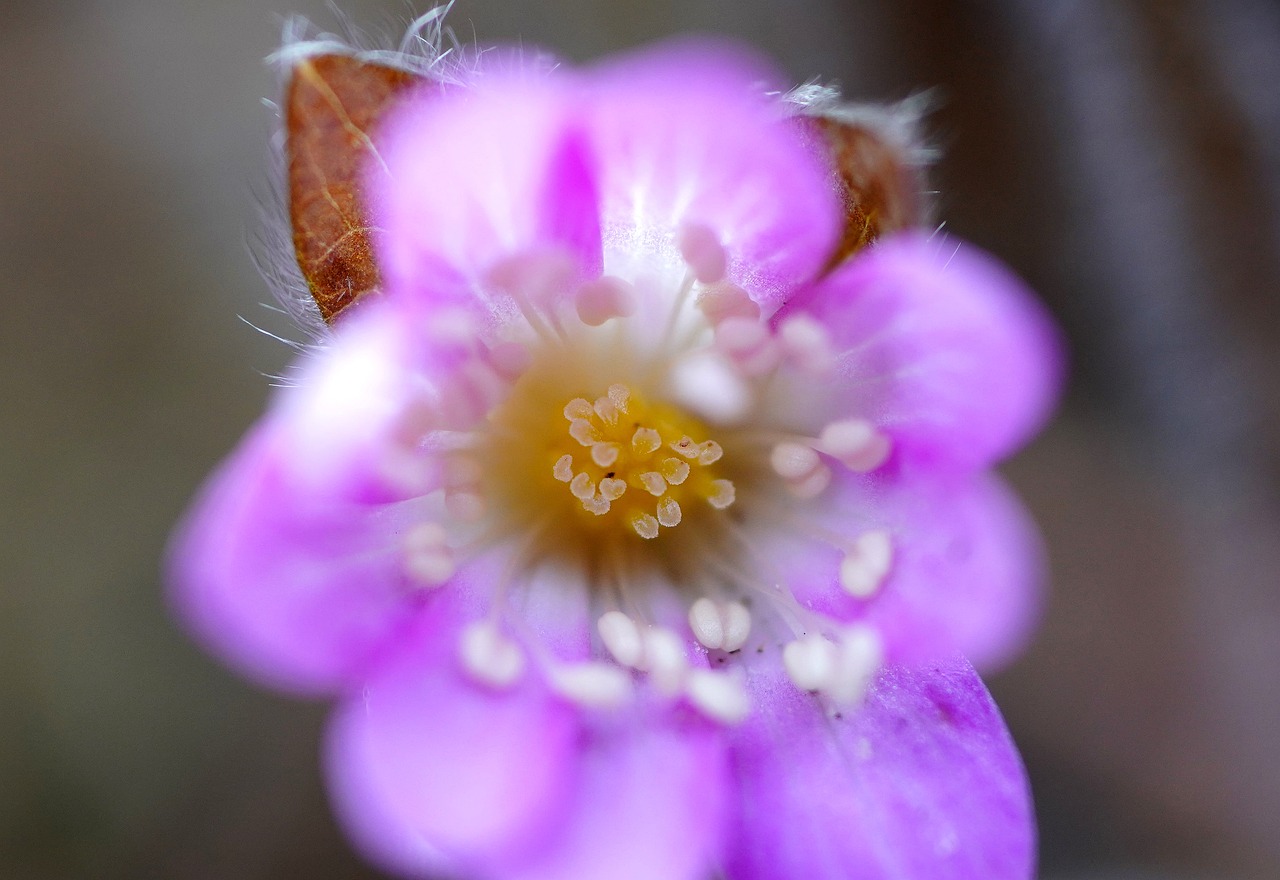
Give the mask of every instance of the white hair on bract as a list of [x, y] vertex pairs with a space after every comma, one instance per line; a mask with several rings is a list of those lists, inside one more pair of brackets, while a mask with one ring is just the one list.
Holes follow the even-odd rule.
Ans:
[[[452, 0], [414, 18], [398, 39], [357, 29], [343, 14], [335, 9], [342, 35], [323, 31], [302, 16], [289, 16], [283, 21], [280, 47], [265, 60], [278, 73], [278, 94], [284, 94], [296, 65], [307, 58], [330, 54], [346, 55], [371, 64], [385, 65], [443, 83], [460, 81], [462, 72], [473, 66], [480, 53], [465, 48], [443, 21], [453, 5]], [[269, 172], [265, 187], [257, 192], [258, 220], [249, 238], [249, 248], [256, 266], [280, 306], [263, 305], [272, 311], [283, 311], [305, 335], [305, 342], [288, 344], [323, 346], [331, 335], [298, 264], [289, 209], [287, 137], [285, 109], [277, 100], [264, 99], [263, 103], [274, 113], [276, 124], [270, 145]], [[399, 32], [399, 24], [388, 27]]]

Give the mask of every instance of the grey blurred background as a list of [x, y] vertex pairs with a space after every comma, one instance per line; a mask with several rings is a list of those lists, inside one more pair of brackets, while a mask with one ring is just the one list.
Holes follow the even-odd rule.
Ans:
[[[935, 85], [942, 100], [930, 130], [946, 152], [934, 175], [948, 229], [1002, 255], [1039, 289], [1069, 334], [1074, 364], [1071, 391], [1056, 425], [1006, 469], [1044, 526], [1055, 582], [1041, 637], [1027, 656], [992, 683], [1029, 766], [1040, 813], [1044, 878], [1272, 878], [1280, 876], [1280, 77], [1280, 7], [1264, 0], [847, 0], [664, 0], [642, 4], [580, 0], [459, 0], [449, 21], [463, 40], [539, 42], [580, 60], [683, 30], [737, 34], [774, 56], [796, 79], [835, 78], [857, 99], [895, 99]], [[352, 854], [329, 819], [315, 757], [325, 709], [255, 691], [199, 653], [166, 619], [156, 570], [168, 530], [200, 481], [264, 406], [268, 382], [291, 352], [239, 319], [288, 334], [248, 256], [275, 121], [259, 99], [277, 97], [276, 77], [261, 61], [278, 43], [281, 15], [300, 12], [330, 30], [340, 24], [331, 10], [312, 0], [5, 0], [0, 10], [0, 878], [373, 878]], [[411, 11], [399, 2], [363, 0], [342, 7], [358, 26], [395, 35]]]

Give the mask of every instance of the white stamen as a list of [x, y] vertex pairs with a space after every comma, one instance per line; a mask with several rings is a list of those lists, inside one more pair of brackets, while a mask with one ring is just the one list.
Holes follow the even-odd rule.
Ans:
[[667, 484], [664, 478], [659, 473], [650, 471], [639, 474], [639, 480], [647, 491], [656, 497], [660, 497], [666, 492]]
[[715, 601], [705, 597], [697, 600], [690, 607], [688, 616], [691, 629], [695, 637], [703, 646], [713, 650], [720, 648], [724, 640], [724, 627], [720, 608]]
[[863, 533], [857, 537], [841, 562], [839, 573], [840, 582], [846, 592], [855, 597], [865, 599], [874, 595], [888, 574], [892, 564], [893, 550], [890, 535], [884, 530], [874, 530]]
[[714, 463], [720, 460], [723, 455], [723, 449], [716, 441], [708, 440], [700, 445], [697, 458], [699, 464], [706, 466]]
[[818, 439], [822, 451], [841, 461], [848, 468], [857, 472], [868, 472], [880, 466], [890, 455], [891, 443], [888, 437], [880, 432], [869, 421], [854, 418], [831, 423], [824, 428]]
[[556, 668], [550, 676], [552, 685], [556, 691], [578, 704], [592, 708], [608, 709], [617, 707], [627, 702], [633, 694], [632, 678], [625, 670], [611, 664], [595, 662], [585, 662]]
[[727, 424], [739, 421], [750, 409], [752, 397], [751, 389], [729, 360], [713, 351], [703, 349], [692, 353], [677, 362], [671, 373], [672, 398], [699, 416], [716, 423]]
[[692, 438], [685, 434], [679, 441], [669, 444], [669, 448], [685, 458], [692, 459], [697, 458], [701, 451], [700, 445], [694, 442]]
[[576, 299], [576, 308], [580, 321], [589, 326], [599, 326], [616, 317], [627, 317], [635, 313], [636, 299], [632, 285], [623, 279], [612, 276], [603, 276], [583, 285], [578, 292]]
[[681, 485], [686, 481], [690, 473], [690, 466], [685, 462], [675, 458], [665, 458], [660, 465], [660, 471], [663, 478], [671, 485]]
[[697, 301], [698, 307], [704, 314], [709, 322], [714, 325], [730, 317], [744, 318], [757, 323], [760, 316], [760, 308], [742, 288], [727, 282], [723, 282], [702, 290]]
[[657, 520], [663, 526], [670, 528], [677, 526], [681, 522], [682, 516], [682, 511], [680, 506], [674, 498], [668, 497], [661, 500], [657, 507]]
[[620, 479], [612, 478], [605, 478], [600, 481], [599, 488], [600, 493], [606, 500], [613, 501], [621, 497], [625, 493], [627, 486], [626, 482]]
[[809, 499], [817, 497], [829, 486], [832, 476], [830, 469], [821, 464], [817, 469], [802, 479], [787, 483], [787, 490], [794, 496], [801, 499]]
[[456, 571], [452, 550], [448, 547], [445, 529], [436, 522], [425, 522], [416, 525], [405, 538], [405, 569], [407, 574], [420, 584], [430, 587], [438, 586], [448, 581]]
[[687, 677], [685, 688], [690, 701], [709, 717], [726, 724], [737, 724], [744, 720], [750, 712], [751, 702], [740, 676], [719, 673], [709, 669], [698, 668], [690, 671]]
[[722, 603], [703, 597], [694, 602], [689, 611], [689, 624], [696, 638], [703, 646], [713, 650], [719, 649], [731, 652], [740, 650], [750, 633], [751, 619], [749, 611], [740, 602]]
[[802, 690], [814, 692], [824, 691], [831, 683], [836, 673], [839, 651], [836, 645], [827, 639], [817, 634], [810, 634], [789, 643], [784, 647], [782, 657], [784, 667], [789, 677], [796, 686]]
[[445, 494], [445, 508], [450, 515], [459, 521], [471, 523], [479, 521], [485, 514], [487, 507], [484, 497], [479, 492], [468, 489], [461, 490], [447, 490]]
[[642, 427], [637, 429], [632, 437], [631, 443], [633, 452], [638, 456], [646, 456], [657, 450], [662, 444], [661, 435], [655, 429]]
[[789, 482], [802, 480], [821, 467], [821, 461], [817, 452], [808, 445], [792, 441], [784, 441], [775, 445], [771, 453], [770, 462], [773, 469], [780, 477]]
[[607, 513], [611, 507], [610, 501], [601, 495], [596, 495], [589, 499], [583, 499], [582, 504], [584, 510], [598, 516]]
[[716, 283], [724, 277], [727, 266], [727, 256], [724, 248], [715, 232], [705, 224], [687, 223], [679, 230], [677, 244], [682, 256], [693, 272], [698, 281], [704, 284]]
[[574, 461], [572, 455], [566, 454], [559, 458], [553, 468], [553, 476], [559, 481], [568, 483], [574, 478], [573, 465]]
[[713, 492], [706, 497], [709, 504], [716, 509], [723, 510], [732, 505], [736, 499], [736, 488], [730, 480], [724, 479], [712, 480]]
[[659, 533], [659, 522], [655, 517], [646, 513], [636, 515], [632, 520], [631, 524], [634, 530], [640, 537], [651, 540], [656, 538]]
[[589, 500], [595, 496], [596, 492], [596, 486], [587, 473], [582, 472], [573, 477], [569, 485], [570, 491], [574, 496], [583, 501]]
[[638, 667], [644, 656], [644, 645], [639, 628], [633, 620], [621, 611], [613, 610], [602, 615], [597, 622], [597, 629], [605, 647], [618, 663], [630, 667]]
[[523, 671], [525, 663], [524, 655], [516, 644], [502, 635], [494, 623], [482, 620], [470, 624], [463, 630], [459, 646], [460, 658], [467, 671], [483, 683], [498, 687], [505, 687], [515, 682]]
[[568, 403], [564, 408], [563, 413], [565, 418], [571, 422], [580, 419], [589, 419], [594, 415], [594, 410], [590, 402], [582, 398], [575, 398]]
[[848, 705], [858, 702], [862, 699], [883, 662], [883, 648], [878, 634], [868, 626], [852, 625], [843, 633], [839, 647], [837, 665], [833, 676], [826, 689], [827, 694], [836, 704]]
[[504, 378], [510, 381], [518, 379], [527, 369], [530, 364], [532, 357], [527, 347], [521, 343], [512, 341], [496, 344], [489, 352], [489, 360], [495, 371]]
[[590, 447], [603, 440], [601, 433], [591, 422], [584, 418], [575, 418], [570, 422], [569, 434], [584, 447]]
[[758, 321], [740, 317], [728, 317], [718, 324], [715, 330], [715, 347], [737, 366], [744, 375], [759, 376], [768, 372], [778, 365], [781, 354], [767, 327]]
[[684, 643], [680, 637], [670, 630], [659, 627], [651, 627], [641, 634], [643, 645], [643, 660], [641, 668], [649, 673], [652, 680], [659, 691], [669, 695], [677, 693], [681, 689], [687, 668], [687, 662]]
[[780, 326], [778, 332], [779, 342], [787, 357], [803, 371], [819, 376], [827, 374], [835, 368], [836, 358], [829, 335], [824, 327], [809, 315], [799, 314], [788, 318]]
[[604, 422], [610, 425], [616, 424], [618, 419], [619, 411], [613, 400], [606, 396], [598, 397], [594, 404], [594, 411]]
[[618, 459], [620, 448], [617, 443], [607, 442], [602, 442], [594, 445], [591, 451], [591, 456], [594, 462], [600, 467], [605, 468], [614, 464]]
[[628, 412], [628, 406], [631, 396], [631, 391], [626, 385], [620, 384], [612, 384], [607, 390], [607, 394], [619, 411]]

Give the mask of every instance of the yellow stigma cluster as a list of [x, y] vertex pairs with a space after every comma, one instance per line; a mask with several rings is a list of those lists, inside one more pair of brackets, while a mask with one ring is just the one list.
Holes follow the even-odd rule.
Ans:
[[555, 479], [564, 484], [586, 514], [614, 519], [644, 539], [657, 539], [662, 528], [673, 528], [681, 524], [687, 504], [702, 502], [721, 510], [734, 503], [735, 489], [731, 480], [715, 478], [714, 466], [724, 452], [715, 440], [694, 438], [704, 434], [698, 423], [676, 410], [647, 402], [625, 385], [615, 384], [594, 401], [574, 397], [562, 410], [568, 429], [552, 447], [549, 466]]

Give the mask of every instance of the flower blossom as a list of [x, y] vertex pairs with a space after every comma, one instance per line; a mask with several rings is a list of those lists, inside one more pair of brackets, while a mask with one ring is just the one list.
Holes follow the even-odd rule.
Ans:
[[965, 244], [908, 230], [884, 237], [846, 261], [833, 261], [844, 215], [831, 160], [779, 95], [780, 78], [754, 55], [718, 44], [670, 44], [579, 71], [492, 60], [463, 79], [406, 97], [378, 130], [366, 181], [381, 287], [342, 315], [203, 493], [174, 543], [174, 601], [202, 642], [246, 675], [283, 689], [337, 699], [324, 753], [335, 809], [360, 848], [395, 874], [530, 880], [940, 878], [1023, 880], [1034, 871], [1034, 830], [1027, 786], [1017, 752], [978, 674], [1017, 651], [1034, 619], [1039, 568], [1035, 530], [989, 467], [1019, 447], [1043, 422], [1056, 388], [1055, 336], [1029, 292], [996, 260]]

